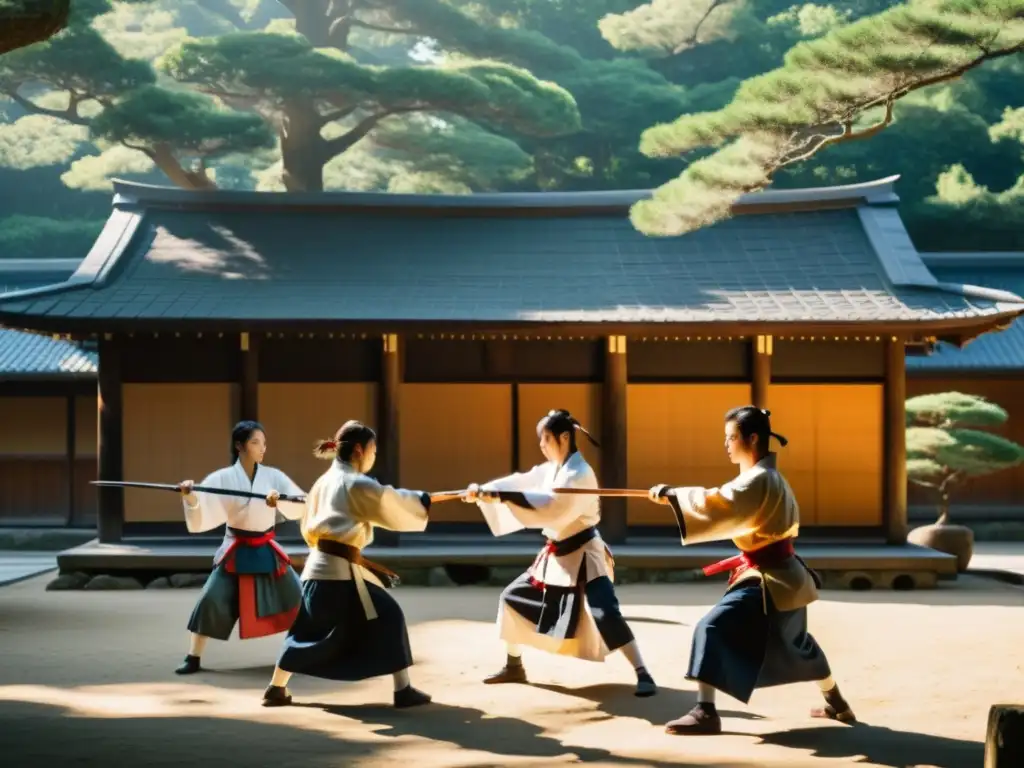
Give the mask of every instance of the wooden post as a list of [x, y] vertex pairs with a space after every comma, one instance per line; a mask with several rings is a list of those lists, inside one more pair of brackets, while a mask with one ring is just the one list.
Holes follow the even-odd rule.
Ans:
[[75, 511], [76, 463], [76, 397], [74, 392], [66, 397], [66, 454], [67, 474], [66, 483], [68, 499], [67, 504], [66, 525], [71, 526], [74, 521]]
[[239, 409], [239, 420], [248, 420], [259, 421], [258, 391], [259, 387], [259, 336], [252, 336], [247, 332], [242, 332], [240, 336], [240, 358], [239, 381], [240, 388]]
[[758, 335], [751, 344], [751, 395], [752, 403], [755, 407], [764, 409], [768, 408], [768, 392], [771, 376], [771, 359], [773, 352], [773, 337], [769, 335]]
[[[99, 343], [99, 369], [97, 379], [98, 383], [97, 478], [101, 480], [123, 481], [123, 412], [120, 349], [112, 334], [105, 334]], [[98, 538], [101, 543], [116, 543], [122, 540], [124, 521], [124, 489], [112, 487], [102, 487], [98, 489]]]
[[[381, 364], [377, 403], [378, 409], [378, 446], [376, 475], [381, 483], [397, 486], [399, 482], [399, 399], [402, 375], [401, 354], [398, 334], [384, 334], [381, 350]], [[401, 536], [396, 532], [377, 529], [375, 536], [375, 543], [381, 546], [397, 547]]]
[[[602, 456], [602, 486], [607, 487], [627, 487], [627, 375], [626, 336], [608, 336], [605, 357], [605, 373], [602, 391], [602, 430], [601, 434]], [[604, 498], [602, 502], [602, 536], [610, 543], [622, 543], [626, 541], [627, 527], [627, 498]]]
[[883, 460], [884, 472], [883, 484], [885, 495], [883, 513], [886, 543], [893, 545], [906, 544], [908, 531], [905, 410], [906, 384], [905, 344], [903, 339], [894, 336], [886, 341], [886, 357], [884, 391], [884, 435]]
[[1024, 705], [1003, 704], [990, 707], [985, 741], [984, 768], [1018, 768], [1024, 765]]
[[511, 462], [510, 473], [514, 474], [519, 471], [520, 451], [521, 446], [520, 442], [519, 419], [520, 415], [519, 402], [519, 385], [516, 381], [511, 383], [511, 419], [512, 429]]

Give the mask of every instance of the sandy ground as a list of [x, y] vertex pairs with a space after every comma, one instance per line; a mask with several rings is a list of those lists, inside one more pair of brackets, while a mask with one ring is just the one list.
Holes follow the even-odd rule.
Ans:
[[598, 665], [525, 652], [532, 686], [482, 686], [478, 680], [501, 664], [504, 655], [492, 624], [498, 590], [494, 588], [399, 588], [397, 595], [407, 612], [415, 658], [414, 683], [435, 695], [435, 705], [401, 713], [390, 709], [391, 679], [344, 685], [296, 677], [291, 685], [298, 707], [270, 710], [259, 707], [281, 637], [210, 644], [204, 663], [213, 670], [183, 680], [171, 673], [185, 651], [184, 623], [199, 590], [47, 594], [44, 576], [0, 589], [0, 764], [6, 767], [113, 766], [396, 766], [549, 766], [583, 761], [597, 766], [865, 766], [975, 768], [982, 766], [985, 722], [990, 704], [1024, 700], [1024, 589], [973, 578], [934, 592], [829, 593], [811, 609], [811, 629], [827, 651], [838, 679], [865, 725], [853, 727], [810, 721], [804, 713], [820, 699], [813, 686], [791, 686], [757, 692], [748, 708], [725, 698], [726, 736], [688, 739], [664, 734], [662, 723], [686, 711], [694, 700], [694, 687], [682, 679], [693, 625], [722, 591], [719, 585], [631, 585], [620, 588], [620, 598], [662, 691], [651, 700], [632, 697], [632, 673], [621, 656]]

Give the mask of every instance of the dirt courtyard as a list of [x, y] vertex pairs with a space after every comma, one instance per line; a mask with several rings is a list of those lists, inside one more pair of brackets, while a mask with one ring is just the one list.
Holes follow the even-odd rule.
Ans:
[[721, 584], [621, 586], [620, 600], [662, 691], [643, 701], [632, 696], [632, 672], [619, 654], [602, 665], [525, 652], [531, 686], [483, 686], [479, 679], [500, 666], [504, 655], [492, 624], [499, 590], [491, 587], [439, 588], [400, 587], [396, 594], [408, 616], [414, 656], [413, 683], [434, 695], [434, 705], [410, 711], [392, 710], [390, 678], [345, 685], [298, 677], [290, 685], [298, 707], [266, 710], [259, 705], [281, 638], [210, 643], [203, 662], [211, 671], [182, 679], [171, 672], [186, 651], [185, 621], [199, 590], [116, 592], [44, 592], [51, 574], [0, 589], [0, 765], [8, 767], [116, 766], [386, 766], [546, 766], [583, 762], [599, 766], [863, 766], [981, 768], [986, 715], [991, 704], [1024, 700], [1024, 589], [970, 577], [933, 592], [828, 592], [811, 609], [811, 629], [829, 654], [836, 676], [864, 725], [853, 727], [809, 721], [804, 714], [820, 697], [813, 686], [791, 686], [757, 692], [748, 708], [726, 698], [721, 701], [727, 736], [688, 739], [664, 734], [661, 724], [686, 711], [694, 701], [694, 687], [683, 679], [692, 626], [721, 593]]

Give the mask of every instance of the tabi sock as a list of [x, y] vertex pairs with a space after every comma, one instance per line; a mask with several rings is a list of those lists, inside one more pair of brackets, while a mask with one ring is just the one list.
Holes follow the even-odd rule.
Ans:
[[411, 685], [410, 677], [407, 668], [393, 674], [394, 686], [394, 691], [398, 692], [403, 690]]
[[[708, 684], [698, 682], [698, 695], [697, 699], [698, 703], [708, 714], [712, 714], [715, 710], [716, 689]], [[710, 709], [707, 708], [710, 704]]]
[[278, 667], [275, 667], [270, 685], [273, 687], [285, 688], [290, 680], [292, 673], [283, 670]]
[[506, 666], [511, 667], [515, 667], [522, 666], [522, 650], [519, 645], [512, 643], [507, 643], [507, 653]]
[[621, 652], [633, 667], [637, 670], [644, 668], [644, 662], [636, 640], [635, 639], [620, 648]]
[[190, 633], [190, 640], [189, 655], [197, 658], [201, 657], [207, 641], [207, 637], [194, 633]]

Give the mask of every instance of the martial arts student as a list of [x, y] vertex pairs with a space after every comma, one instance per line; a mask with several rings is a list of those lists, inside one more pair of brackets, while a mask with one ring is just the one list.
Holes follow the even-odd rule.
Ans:
[[596, 447], [597, 443], [567, 410], [552, 410], [538, 423], [537, 432], [545, 462], [524, 473], [519, 473], [469, 488], [465, 500], [478, 503], [493, 533], [498, 536], [526, 528], [541, 529], [548, 541], [529, 569], [502, 591], [497, 622], [500, 635], [507, 645], [506, 665], [484, 681], [489, 684], [527, 682], [520, 646], [528, 645], [545, 651], [598, 662], [617, 649], [621, 651], [637, 672], [636, 696], [654, 696], [657, 684], [646, 669], [634, 635], [621, 614], [613, 583], [613, 559], [598, 531], [600, 503], [597, 495], [553, 494], [550, 489], [562, 487], [598, 488], [596, 475], [577, 448], [576, 432], [581, 430]]
[[207, 639], [227, 640], [237, 621], [241, 639], [257, 638], [283, 632], [289, 628], [297, 613], [301, 595], [301, 585], [286, 553], [275, 541], [276, 512], [280, 511], [287, 519], [298, 519], [304, 509], [303, 505], [276, 501], [280, 494], [301, 496], [305, 494], [284, 472], [262, 464], [267, 446], [265, 429], [256, 421], [242, 421], [234, 427], [231, 438], [234, 463], [207, 476], [202, 482], [203, 486], [265, 494], [265, 500], [193, 492], [194, 481], [188, 479], [180, 484], [188, 532], [201, 533], [226, 524], [225, 537], [214, 558], [214, 567], [191, 614], [187, 627], [190, 633], [190, 648], [185, 660], [175, 671], [179, 674], [192, 674], [201, 670], [200, 661]]
[[853, 723], [856, 718], [832, 677], [826, 655], [807, 630], [807, 606], [818, 599], [819, 579], [794, 552], [793, 542], [799, 531], [799, 508], [791, 488], [776, 466], [776, 454], [768, 450], [771, 436], [785, 447], [787, 440], [772, 431], [769, 411], [746, 405], [729, 411], [725, 417], [725, 449], [732, 463], [738, 465], [739, 476], [718, 488], [654, 486], [649, 492], [652, 500], [672, 507], [684, 545], [731, 539], [742, 553], [704, 570], [709, 575], [731, 569], [728, 589], [719, 603], [695, 626], [687, 678], [698, 682], [698, 703], [687, 715], [666, 724], [667, 732], [682, 735], [720, 734], [723, 726], [715, 705], [716, 690], [747, 704], [755, 689], [801, 682], [816, 682], [825, 698], [825, 707], [811, 710], [811, 716]]
[[309, 493], [300, 531], [311, 549], [302, 574], [302, 598], [299, 613], [286, 638], [271, 682], [264, 694], [263, 706], [291, 705], [292, 698], [286, 686], [293, 672], [336, 681], [357, 681], [389, 674], [394, 677], [394, 707], [405, 708], [430, 703], [431, 697], [411, 686], [408, 669], [413, 663], [405, 618], [399, 604], [385, 590], [398, 581], [391, 571], [362, 557], [362, 549], [373, 541], [375, 527], [404, 532], [422, 531], [427, 527], [430, 496], [426, 493], [384, 486], [368, 475], [376, 460], [376, 436], [372, 429], [354, 420], [340, 427], [334, 439], [319, 443], [316, 456], [333, 460], [331, 467], [317, 480]]

